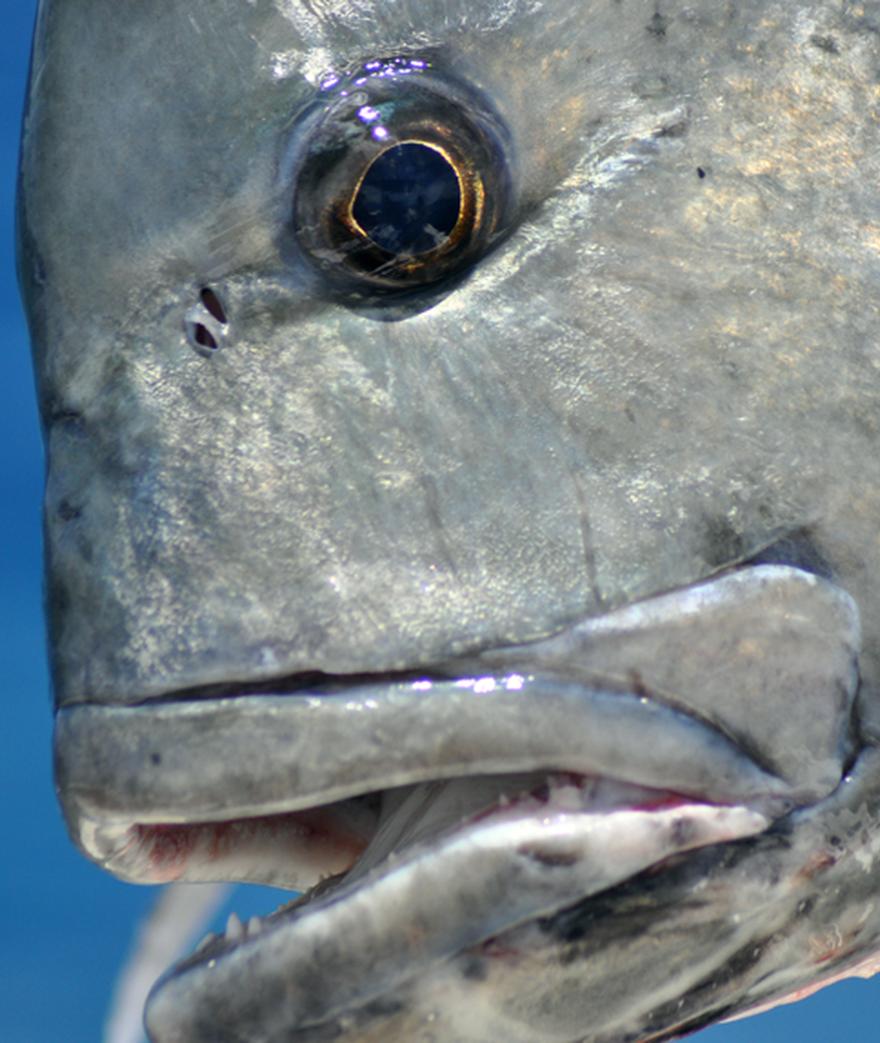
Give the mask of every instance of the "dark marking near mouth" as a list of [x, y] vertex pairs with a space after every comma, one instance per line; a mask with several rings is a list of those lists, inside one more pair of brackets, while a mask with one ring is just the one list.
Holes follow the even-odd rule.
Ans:
[[722, 970], [713, 971], [709, 977], [689, 991], [685, 997], [671, 1001], [652, 1012], [654, 1018], [645, 1025], [645, 1041], [672, 1039], [715, 1023], [732, 1008], [728, 1005], [712, 1008], [709, 1014], [704, 1008], [700, 1014], [689, 1020], [677, 1021], [681, 1016], [683, 1003], [699, 1009], [711, 1001], [712, 996], [724, 992], [731, 981], [746, 977], [761, 960], [766, 950], [773, 941], [773, 935], [756, 942], [752, 941], [729, 958]]
[[794, 567], [813, 574], [830, 581], [835, 581], [835, 572], [815, 540], [812, 532], [807, 526], [792, 531], [764, 549], [748, 561], [747, 565], [784, 565]]
[[797, 908], [797, 912], [799, 916], [805, 917], [809, 915], [816, 904], [814, 898], [808, 898], [800, 902]]
[[580, 859], [578, 853], [543, 849], [530, 845], [523, 845], [516, 849], [518, 854], [547, 868], [568, 867], [576, 864]]
[[485, 958], [475, 955], [471, 955], [463, 961], [461, 969], [462, 977], [473, 982], [480, 982], [485, 981], [488, 977], [488, 968]]
[[658, 909], [685, 904], [703, 904], [693, 894], [693, 881], [706, 879], [732, 868], [745, 849], [734, 843], [704, 848], [681, 857], [671, 858], [636, 875], [609, 890], [538, 921], [541, 931], [562, 947], [561, 960], [568, 964], [590, 959], [595, 955], [598, 934], [602, 935], [603, 943], [628, 943], [644, 935], [649, 917], [656, 915]]
[[706, 515], [704, 519], [703, 530], [702, 553], [705, 560], [711, 567], [721, 567], [726, 564], [740, 560], [746, 551], [746, 544], [742, 534], [736, 530], [728, 518], [723, 515], [711, 516]]
[[672, 829], [672, 836], [674, 844], [679, 847], [683, 847], [690, 844], [695, 834], [695, 831], [693, 822], [685, 819], [679, 819], [674, 822]]
[[733, 1005], [728, 1004], [714, 1009], [710, 1012], [704, 1012], [690, 1020], [681, 1023], [672, 1028], [668, 1028], [655, 1035], [650, 1035], [644, 1038], [642, 1043], [664, 1043], [664, 1041], [677, 1039], [683, 1036], [692, 1034], [716, 1024], [735, 1011]]
[[388, 671], [342, 674], [332, 674], [319, 671], [302, 671], [283, 676], [254, 681], [233, 680], [179, 689], [144, 699], [138, 705], [151, 705], [207, 699], [243, 697], [257, 695], [291, 695], [307, 691], [311, 694], [329, 695], [361, 686], [403, 684], [425, 679], [440, 680], [454, 679], [454, 673], [429, 665], [417, 670]]

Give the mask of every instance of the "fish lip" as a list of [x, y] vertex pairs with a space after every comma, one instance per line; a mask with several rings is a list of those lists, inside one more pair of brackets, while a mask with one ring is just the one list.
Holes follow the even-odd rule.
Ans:
[[[255, 805], [231, 808], [225, 803], [188, 811], [173, 801], [181, 789], [174, 771], [162, 796], [157, 796], [143, 774], [108, 782], [100, 777], [101, 751], [112, 762], [131, 764], [114, 756], [115, 749], [140, 745], [142, 730], [152, 742], [158, 725], [177, 732], [176, 710], [186, 708], [197, 728], [211, 733], [231, 709], [244, 710], [277, 731], [279, 715], [327, 706], [335, 697], [302, 701], [288, 697], [242, 696], [232, 708], [227, 701], [192, 701], [140, 707], [72, 707], [60, 712], [56, 735], [59, 751], [79, 750], [78, 763], [69, 763], [60, 752], [56, 768], [70, 830], [83, 852], [115, 875], [140, 882], [167, 882], [173, 879], [248, 878], [306, 890], [325, 872], [344, 873], [357, 862], [375, 831], [374, 822], [347, 834], [352, 806], [369, 795], [427, 781], [465, 779], [475, 771], [471, 760], [447, 762], [442, 772], [417, 746], [415, 775], [406, 763], [396, 774], [364, 774], [329, 792], [318, 784], [315, 793], [294, 800], [285, 794], [275, 806], [261, 798]], [[619, 780], [699, 803], [748, 807], [772, 821], [808, 799], [783, 780], [764, 771], [713, 728], [639, 696], [603, 693], [551, 692], [541, 683], [533, 693], [532, 714], [556, 711], [559, 731], [567, 718], [578, 717], [584, 733], [573, 733], [573, 748], [581, 747], [591, 729], [601, 730], [609, 714], [630, 713], [641, 725], [629, 739], [625, 756], [617, 749], [603, 759], [601, 751], [585, 764], [576, 760], [574, 748], [556, 756], [521, 749], [520, 760], [480, 761], [480, 776], [522, 770], [545, 776], [575, 770], [576, 774]], [[284, 878], [248, 875], [252, 872], [269, 873], [270, 864], [248, 870], [246, 853], [229, 862], [205, 860], [204, 850], [222, 849], [227, 828], [250, 823], [257, 832], [264, 823], [278, 840], [278, 857], [295, 858], [296, 869], [283, 865]], [[637, 752], [645, 728], [658, 736], [668, 733], [671, 751], [639, 774]], [[201, 792], [183, 791], [196, 800], [210, 800], [215, 779], [207, 778]], [[393, 693], [384, 709], [391, 715], [402, 712], [399, 692]], [[193, 753], [186, 738], [174, 753], [185, 762]], [[464, 717], [460, 731], [464, 734], [481, 723]], [[461, 697], [457, 682], [449, 683], [445, 696]], [[124, 796], [112, 806], [100, 806], [102, 795], [115, 797]], [[266, 731], [254, 732], [254, 748], [262, 747]], [[422, 708], [417, 699], [410, 699], [408, 718]], [[143, 749], [140, 767], [153, 766], [148, 750]], [[81, 775], [98, 765], [98, 778], [87, 779]], [[283, 846], [285, 836], [293, 841], [295, 853]], [[250, 777], [245, 786], [261, 783], [261, 778]], [[223, 766], [223, 754], [209, 757]], [[709, 774], [720, 761], [717, 778]], [[389, 756], [386, 748], [379, 749], [381, 759]], [[513, 675], [517, 689], [522, 677]]]
[[[142, 869], [130, 859], [130, 827], [218, 823], [307, 812], [397, 787], [442, 779], [527, 772], [599, 775], [675, 793], [711, 803], [748, 803], [778, 817], [803, 800], [805, 796], [743, 752], [710, 725], [633, 693], [597, 692], [533, 678], [527, 717], [552, 712], [558, 721], [578, 715], [581, 729], [566, 747], [541, 750], [528, 743], [514, 751], [474, 757], [468, 753], [439, 765], [427, 755], [428, 742], [414, 748], [409, 759], [388, 769], [380, 762], [389, 755], [382, 746], [358, 773], [337, 783], [332, 768], [315, 780], [307, 793], [251, 797], [251, 802], [232, 807], [227, 799], [213, 800], [213, 791], [222, 792], [223, 769], [184, 789], [179, 785], [180, 769], [194, 754], [188, 734], [174, 745], [178, 710], [187, 713], [193, 729], [217, 733], [232, 710], [246, 713], [253, 726], [252, 747], [260, 748], [268, 731], [282, 727], [286, 716], [295, 731], [297, 716], [323, 707], [336, 718], [330, 733], [350, 724], [336, 696], [240, 696], [233, 700], [191, 700], [126, 707], [74, 706], [58, 711], [55, 729], [55, 773], [67, 820], [76, 842], [88, 856], [117, 875], [143, 881]], [[614, 713], [626, 713], [659, 735], [668, 729], [680, 761], [688, 760], [682, 749], [688, 740], [706, 747], [695, 752], [691, 776], [673, 770], [671, 755], [648, 765], [637, 760], [638, 735], [634, 733], [627, 742], [629, 768], [618, 750], [589, 752], [579, 761], [577, 747], [592, 727], [599, 729]], [[396, 713], [405, 719], [396, 732], [401, 733], [423, 707], [424, 693], [391, 688], [384, 703], [370, 687], [355, 701], [356, 685], [345, 698], [349, 711], [369, 703], [389, 721]], [[441, 682], [444, 698], [457, 701], [449, 713], [463, 706], [473, 686], [459, 681]], [[517, 693], [525, 679], [516, 673], [496, 682], [504, 709], [510, 709], [511, 688]], [[491, 694], [484, 692], [479, 713], [462, 718], [458, 737], [479, 726], [478, 714], [491, 714]], [[293, 746], [278, 776], [288, 777], [300, 755]], [[710, 780], [708, 770], [715, 757], [724, 759], [724, 769]], [[163, 785], [161, 770], [174, 760], [169, 780]], [[248, 791], [260, 781], [259, 772], [247, 777]], [[206, 754], [222, 767], [223, 752]], [[108, 765], [122, 769], [114, 777], [105, 774]], [[161, 761], [148, 747], [163, 749]], [[504, 730], [497, 745], [504, 745]]]
[[[69, 828], [83, 852], [115, 874], [141, 883], [200, 878], [162, 858], [151, 856], [149, 833], [187, 825], [203, 827], [270, 816], [293, 816], [322, 810], [332, 817], [343, 804], [391, 788], [427, 782], [522, 771], [594, 775], [683, 795], [704, 803], [745, 804], [776, 819], [810, 797], [766, 770], [709, 724], [634, 693], [599, 692], [532, 678], [532, 690], [521, 696], [527, 679], [515, 673], [498, 681], [494, 678], [443, 680], [437, 692], [420, 690], [425, 681], [393, 687], [382, 696], [371, 687], [355, 702], [350, 691], [323, 696], [241, 695], [234, 699], [195, 699], [129, 707], [76, 706], [61, 710], [56, 721], [56, 773]], [[339, 783], [334, 766], [303, 789], [284, 792], [282, 787], [310, 744], [324, 744], [307, 734], [296, 748], [297, 718], [327, 710], [329, 742], [371, 703], [371, 713], [382, 715], [387, 742], [349, 778]], [[284, 759], [267, 750], [265, 762], [277, 765], [282, 795], [272, 798], [268, 791], [239, 806], [212, 797], [225, 791], [223, 744], [204, 753], [186, 787], [181, 780], [195, 757], [193, 736], [219, 733], [242, 716], [248, 717], [252, 751], [241, 759], [254, 763], [274, 733], [285, 748]], [[389, 749], [399, 750], [413, 721], [442, 703], [438, 725], [450, 727], [449, 715], [456, 718], [451, 745], [469, 740], [496, 746], [480, 758], [471, 753], [438, 765], [429, 734], [394, 765]], [[609, 718], [627, 716], [633, 732], [609, 752], [601, 745], [590, 751], [590, 734], [610, 727]], [[556, 719], [543, 750], [527, 742], [511, 753], [512, 732], [534, 732], [549, 714]], [[645, 733], [669, 748], [652, 762], [638, 755]], [[509, 717], [505, 728], [494, 718], [483, 726], [492, 696]], [[266, 780], [261, 766], [239, 784], [250, 794]], [[580, 724], [561, 753], [558, 731], [575, 718]], [[182, 832], [171, 838], [172, 854], [177, 857], [187, 841]], [[482, 691], [476, 707], [470, 698], [481, 683], [498, 691]], [[123, 774], [109, 779], [106, 766], [123, 768]], [[170, 766], [170, 777], [156, 789], [165, 777], [157, 769]], [[691, 746], [692, 766], [681, 753]], [[293, 728], [288, 739], [282, 735], [285, 723]], [[150, 746], [163, 750], [160, 762]], [[303, 850], [306, 861], [319, 857]], [[209, 764], [222, 766], [209, 775]]]
[[[785, 777], [732, 734], [688, 706], [672, 705], [640, 685], [595, 684], [580, 676], [560, 677], [556, 667], [584, 644], [575, 627], [544, 641], [448, 662], [430, 671], [351, 675], [299, 674], [274, 682], [183, 690], [135, 705], [76, 704], [59, 709], [56, 719], [56, 778], [71, 832], [87, 855], [123, 877], [143, 879], [125, 857], [124, 829], [136, 824], [207, 823], [302, 811], [397, 787], [443, 778], [534, 771], [562, 771], [612, 778], [716, 802], [762, 804], [773, 817], [828, 792], [832, 777], [802, 783]], [[859, 642], [858, 612], [849, 596], [805, 571], [778, 565], [753, 565], [585, 621], [587, 642], [647, 619], [649, 628], [678, 612], [687, 626], [711, 613], [747, 612], [768, 605], [786, 624], [792, 602], [808, 624], [807, 639], [828, 628], [841, 630], [833, 650], [837, 673], [829, 672], [826, 681], [845, 676], [853, 694], [858, 677], [850, 661]], [[743, 591], [754, 600], [742, 608]]]
[[[132, 706], [71, 705], [60, 710], [56, 719], [57, 774], [70, 829], [87, 854], [118, 875], [144, 880], [143, 866], [132, 860], [127, 829], [134, 823], [224, 823], [230, 814], [317, 808], [395, 786], [413, 786], [433, 778], [463, 779], [478, 771], [570, 771], [649, 786], [691, 798], [688, 814], [744, 814], [746, 825], [707, 844], [753, 836], [793, 809], [814, 803], [822, 794], [776, 774], [711, 721], [652, 696], [641, 686], [600, 689], [579, 678], [562, 679], [546, 668], [560, 648], [553, 637], [540, 647], [544, 673], [523, 666], [535, 647], [501, 650], [439, 666], [428, 678], [423, 670], [397, 675], [291, 675], [283, 685], [232, 686], [176, 692]], [[288, 907], [266, 931], [211, 944], [168, 972], [155, 988], [146, 1015], [156, 1023], [155, 1040], [176, 1039], [178, 1009], [185, 1019], [217, 998], [217, 986], [242, 967], [252, 977], [271, 979], [273, 962], [313, 975], [300, 943], [310, 931], [318, 955], [351, 895], [372, 907], [376, 882], [401, 875], [385, 851], [365, 876], [343, 874], [331, 889], [319, 889], [312, 901]], [[858, 644], [858, 613], [846, 595], [839, 597], [799, 570], [769, 564], [742, 570], [768, 587], [815, 595], [842, 627], [837, 667]], [[484, 826], [462, 822], [423, 843], [426, 861], [446, 857], [460, 834], [480, 843], [492, 833], [496, 807]], [[575, 763], [591, 733], [604, 735], [623, 717], [623, 746], [590, 749], [591, 763]], [[265, 779], [264, 765], [277, 764], [276, 740], [288, 756], [274, 791], [253, 789]], [[530, 919], [578, 900], [572, 888], [527, 912]], [[437, 773], [439, 735], [465, 754]], [[683, 596], [682, 612], [700, 611], [700, 584], [657, 598]], [[310, 758], [310, 745], [338, 751], [325, 776], [320, 775], [321, 759]], [[467, 895], [481, 871], [479, 860], [470, 859], [470, 886], [454, 878], [453, 894]], [[523, 815], [523, 826], [537, 841], [540, 854], [542, 816]], [[551, 876], [565, 872], [565, 857], [555, 863], [552, 856], [533, 859]], [[517, 749], [526, 762], [481, 760], [487, 748], [499, 755]], [[713, 592], [735, 590], [741, 578], [734, 573], [714, 581]], [[237, 737], [237, 763], [223, 755], [222, 735]], [[439, 924], [440, 943], [455, 952], [458, 935]], [[347, 776], [355, 750], [377, 755]], [[370, 968], [362, 966], [366, 990], [384, 987]], [[612, 626], [614, 612], [591, 621], [595, 633]], [[515, 864], [521, 849], [505, 851], [500, 868]], [[235, 778], [235, 771], [260, 761], [248, 778]], [[229, 793], [251, 800], [229, 809]], [[158, 753], [168, 777], [164, 784], [153, 758]], [[632, 777], [648, 759], [653, 775]], [[375, 916], [356, 922], [354, 938]], [[295, 1025], [318, 1024], [310, 1013]], [[483, 937], [495, 936], [491, 916]], [[417, 761], [422, 774], [406, 774]], [[544, 746], [527, 743], [543, 734]], [[393, 761], [402, 748], [410, 757]], [[426, 962], [418, 952], [412, 966]]]

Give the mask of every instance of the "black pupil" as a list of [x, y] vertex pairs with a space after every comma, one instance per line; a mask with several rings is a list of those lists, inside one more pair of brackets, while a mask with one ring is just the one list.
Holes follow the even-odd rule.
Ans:
[[431, 251], [444, 243], [458, 222], [461, 199], [459, 183], [452, 166], [436, 149], [416, 143], [407, 143], [390, 148], [379, 156], [369, 168], [361, 184], [351, 214], [368, 237], [385, 251], [395, 254], [418, 254]]

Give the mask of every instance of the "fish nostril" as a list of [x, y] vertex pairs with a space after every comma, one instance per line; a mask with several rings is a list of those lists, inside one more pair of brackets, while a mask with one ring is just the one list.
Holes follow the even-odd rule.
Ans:
[[187, 336], [192, 346], [202, 353], [210, 353], [216, 351], [219, 345], [215, 337], [205, 325], [199, 322], [187, 321], [186, 326]]
[[[228, 321], [225, 310], [216, 292], [209, 287], [203, 287], [200, 291], [199, 297], [204, 308], [221, 324], [226, 325]], [[212, 346], [216, 347], [216, 343]]]

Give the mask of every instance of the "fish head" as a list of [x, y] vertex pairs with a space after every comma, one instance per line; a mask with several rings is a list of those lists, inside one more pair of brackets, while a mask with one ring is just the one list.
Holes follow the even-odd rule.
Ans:
[[[48, 454], [45, 525], [58, 787], [72, 835], [89, 857], [130, 880], [256, 879], [310, 891], [253, 937], [219, 940], [175, 970], [154, 993], [148, 1020], [156, 1040], [320, 1038], [611, 1039], [635, 1031], [654, 1038], [808, 987], [868, 960], [880, 933], [866, 890], [876, 846], [880, 542], [880, 378], [874, 338], [879, 260], [877, 30], [871, 10], [813, 2], [645, 6], [590, 3], [220, 0], [124, 11], [110, 0], [41, 3], [19, 179], [19, 256]], [[838, 945], [804, 944], [835, 924], [853, 922]], [[694, 943], [676, 976], [665, 956]], [[768, 922], [787, 946], [756, 944]]]

